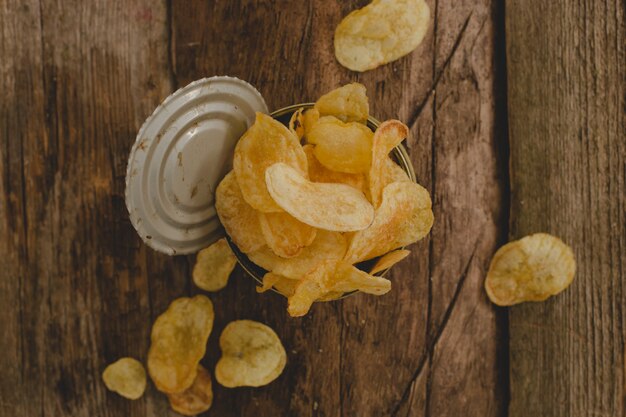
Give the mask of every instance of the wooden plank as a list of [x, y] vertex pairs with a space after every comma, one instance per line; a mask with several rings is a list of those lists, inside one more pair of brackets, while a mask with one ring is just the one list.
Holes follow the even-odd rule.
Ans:
[[543, 303], [516, 306], [510, 309], [511, 416], [616, 416], [625, 414], [624, 387], [625, 302], [626, 262], [626, 127], [625, 108], [626, 84], [625, 7], [622, 1], [553, 2], [508, 0], [506, 4], [506, 25], [511, 164], [511, 237], [516, 238], [535, 232], [544, 231], [558, 235], [573, 247], [579, 265], [572, 287], [562, 294]]

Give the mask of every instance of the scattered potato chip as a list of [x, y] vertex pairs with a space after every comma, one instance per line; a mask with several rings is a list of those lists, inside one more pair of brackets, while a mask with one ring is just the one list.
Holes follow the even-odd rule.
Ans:
[[295, 288], [298, 284], [299, 280], [289, 278], [272, 272], [267, 272], [264, 276], [262, 280], [262, 286], [256, 288], [258, 293], [263, 293], [273, 288], [277, 291], [283, 295], [288, 297], [294, 294]]
[[303, 148], [307, 157], [309, 172], [309, 177], [312, 182], [331, 183], [339, 183], [349, 185], [363, 192], [367, 197], [369, 194], [369, 188], [364, 174], [352, 174], [333, 171], [327, 168], [318, 161], [314, 154], [314, 145], [307, 144]]
[[391, 150], [400, 144], [404, 138], [408, 137], [408, 127], [399, 121], [395, 120], [390, 120], [383, 123], [379, 126], [374, 134], [373, 140], [371, 165], [369, 173], [369, 183], [372, 202], [375, 208], [379, 206], [383, 189], [392, 182], [395, 175], [397, 174], [390, 164], [389, 154]]
[[177, 413], [188, 416], [194, 416], [208, 410], [212, 404], [213, 398], [212, 383], [210, 373], [203, 367], [198, 364], [196, 377], [191, 386], [181, 393], [173, 394], [167, 394], [171, 408]]
[[221, 223], [232, 240], [242, 252], [247, 253], [258, 249], [265, 245], [265, 241], [261, 229], [257, 213], [251, 206], [246, 203], [242, 195], [233, 170], [225, 176], [216, 189], [216, 196], [215, 207]]
[[218, 291], [222, 289], [227, 285], [229, 277], [237, 262], [237, 259], [224, 237], [208, 247], [200, 251], [197, 256], [196, 263], [193, 270], [192, 275], [193, 280], [196, 286], [206, 291]]
[[373, 221], [374, 209], [361, 192], [347, 185], [341, 184], [315, 183], [309, 181], [301, 175], [298, 171], [283, 163], [278, 163], [273, 165], [266, 170], [266, 183], [268, 191], [276, 203], [295, 218], [313, 227], [334, 231], [352, 231], [365, 229]]
[[146, 386], [146, 373], [142, 364], [134, 358], [125, 357], [120, 359], [106, 367], [102, 375], [103, 382], [109, 390], [115, 392], [128, 399], [134, 400], [140, 398], [144, 393]]
[[306, 157], [297, 137], [285, 126], [268, 115], [257, 113], [255, 122], [240, 139], [235, 147], [233, 165], [236, 178], [246, 202], [254, 208], [262, 212], [282, 212], [281, 208], [274, 202], [268, 193], [265, 182], [265, 170], [273, 164], [280, 162], [289, 166], [303, 176], [308, 178]]
[[350, 241], [345, 260], [352, 264], [382, 255], [394, 249], [416, 242], [425, 236], [431, 229], [434, 219], [431, 207], [431, 201], [428, 191], [418, 184], [411, 182], [395, 182], [386, 186], [383, 192], [382, 202], [376, 213], [374, 220], [367, 229], [354, 233]]
[[150, 348], [147, 362], [149, 374], [158, 390], [167, 393], [179, 393], [190, 387], [196, 377], [198, 363], [205, 353], [207, 340], [212, 330], [214, 317], [213, 306], [210, 300], [204, 295], [198, 295], [192, 298], [183, 297], [173, 301], [165, 312], [159, 316], [152, 327]]
[[358, 290], [370, 294], [381, 295], [387, 293], [391, 288], [391, 282], [384, 278], [370, 275], [343, 261], [326, 261], [319, 264], [318, 267], [305, 276], [302, 281], [296, 286], [294, 294], [288, 298], [288, 312], [292, 317], [303, 316], [308, 312], [313, 302], [314, 302], [330, 292], [338, 292], [343, 293]]
[[286, 352], [277, 334], [268, 326], [258, 322], [247, 320], [238, 320], [228, 324], [221, 334], [219, 342], [222, 352], [222, 356], [216, 365], [215, 374], [217, 381], [222, 385], [230, 388], [242, 386], [249, 386], [256, 387], [266, 385], [276, 379], [282, 372], [286, 364]]
[[296, 257], [288, 259], [282, 258], [276, 255], [268, 248], [264, 247], [254, 252], [248, 254], [250, 260], [268, 271], [293, 279], [302, 279], [304, 275], [313, 269], [321, 262], [325, 260], [341, 260], [347, 251], [347, 242], [345, 237], [339, 232], [332, 232], [320, 229], [311, 245], [307, 247]]
[[351, 83], [335, 89], [319, 98], [315, 105], [315, 109], [318, 110], [320, 115], [330, 115], [335, 117], [344, 122], [358, 122], [365, 123], [369, 115], [369, 105], [365, 86], [359, 83]]
[[317, 159], [328, 168], [335, 171], [349, 173], [367, 173], [370, 169], [372, 154], [372, 142], [374, 134], [367, 126], [357, 122], [345, 123], [333, 116], [324, 116], [312, 128], [307, 137], [308, 142], [315, 145], [314, 152]]
[[382, 256], [371, 269], [370, 272], [372, 275], [390, 268], [391, 267], [408, 256], [411, 252], [408, 250], [400, 249], [388, 253]]
[[336, 28], [334, 39], [335, 54], [339, 62], [345, 67], [351, 70], [360, 72], [370, 70], [384, 64], [398, 59], [410, 53], [421, 43], [425, 36], [429, 25], [430, 17], [430, 10], [424, 0], [375, 0], [368, 5], [347, 15]]
[[317, 123], [320, 118], [320, 114], [318, 110], [314, 108], [306, 110], [303, 114], [302, 119], [304, 130], [304, 135], [306, 138], [309, 134], [312, 127]]
[[304, 248], [310, 245], [316, 237], [316, 229], [306, 224], [299, 221], [287, 213], [283, 212], [281, 213], [259, 213], [259, 218], [262, 232], [268, 247], [277, 255], [284, 258], [291, 258], [300, 254]]
[[289, 123], [289, 130], [296, 135], [298, 139], [302, 139], [304, 135], [305, 131], [304, 123], [303, 108], [301, 108], [292, 114]]
[[543, 233], [537, 233], [509, 243], [501, 247], [494, 256], [490, 265], [485, 282], [485, 289], [491, 301], [499, 306], [508, 306], [527, 301], [542, 301], [561, 292], [570, 285], [574, 277], [576, 269], [576, 263], [572, 249], [557, 237]]

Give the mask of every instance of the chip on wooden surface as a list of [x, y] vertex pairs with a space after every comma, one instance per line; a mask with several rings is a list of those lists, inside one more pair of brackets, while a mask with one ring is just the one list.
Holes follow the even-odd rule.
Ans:
[[168, 399], [171, 407], [177, 413], [188, 416], [194, 416], [206, 411], [211, 407], [213, 399], [212, 382], [209, 371], [198, 364], [196, 377], [191, 386], [181, 393], [173, 394], [167, 394]]
[[277, 334], [267, 325], [252, 320], [239, 320], [229, 323], [224, 329], [219, 340], [222, 355], [217, 363], [215, 371], [216, 380], [222, 385], [229, 388], [245, 386], [257, 387], [269, 384], [281, 374], [286, 364], [286, 352]]
[[311, 245], [307, 247], [296, 257], [287, 259], [279, 257], [275, 254], [267, 247], [263, 247], [257, 251], [251, 252], [248, 256], [251, 261], [265, 269], [292, 279], [302, 279], [304, 275], [313, 269], [321, 262], [327, 260], [341, 260], [347, 251], [347, 241], [344, 235], [338, 232], [333, 232], [320, 229]]
[[390, 251], [415, 242], [423, 238], [430, 230], [434, 221], [430, 196], [427, 190], [418, 184], [411, 182], [395, 182], [390, 184], [383, 190], [382, 203], [376, 211], [374, 221], [367, 229], [354, 233], [351, 237], [345, 260], [351, 264], [370, 259], [385, 254]]
[[315, 238], [317, 232], [315, 228], [301, 222], [286, 212], [279, 213], [259, 213], [259, 220], [264, 238], [269, 248], [277, 255], [284, 258], [292, 258], [299, 255], [303, 249], [310, 245]]
[[379, 207], [383, 189], [389, 184], [394, 182], [394, 177], [400, 174], [390, 164], [389, 153], [407, 137], [409, 132], [408, 127], [398, 120], [390, 120], [384, 122], [379, 126], [374, 134], [372, 148], [371, 166], [369, 172], [369, 183], [371, 199], [374, 207]]
[[146, 373], [142, 363], [133, 358], [127, 357], [120, 359], [106, 367], [102, 375], [103, 382], [109, 390], [115, 392], [128, 399], [134, 400], [140, 398], [144, 393], [146, 386]]
[[364, 193], [367, 197], [369, 194], [369, 189], [365, 174], [352, 174], [334, 171], [321, 164], [314, 155], [314, 145], [307, 144], [303, 148], [307, 157], [309, 173], [309, 177], [312, 182], [331, 183], [339, 183], [349, 185]]
[[267, 189], [274, 200], [280, 207], [300, 221], [314, 227], [332, 231], [353, 231], [365, 229], [371, 224], [374, 216], [374, 211], [372, 206], [362, 193], [350, 186], [343, 184], [317, 183], [311, 182], [294, 169], [283, 163], [278, 163], [269, 167], [266, 171], [266, 181]]
[[501, 247], [495, 254], [490, 265], [485, 282], [485, 289], [491, 301], [499, 306], [508, 306], [527, 301], [542, 301], [561, 292], [570, 285], [574, 277], [576, 269], [576, 263], [572, 249], [557, 237], [543, 233], [537, 233], [509, 243]]
[[202, 250], [198, 253], [192, 274], [193, 280], [196, 286], [206, 291], [218, 291], [222, 289], [227, 285], [229, 277], [237, 262], [237, 259], [224, 237], [208, 247]]
[[409, 250], [400, 249], [388, 253], [384, 255], [379, 259], [377, 261], [370, 271], [372, 275], [390, 268], [391, 267], [405, 258], [410, 254]]
[[213, 327], [214, 315], [212, 302], [205, 295], [198, 295], [192, 298], [184, 297], [174, 300], [165, 312], [159, 316], [152, 327], [151, 340], [147, 363], [150, 376], [158, 390], [167, 393], [179, 393], [190, 387], [196, 377], [198, 364], [205, 353], [207, 341]]
[[323, 116], [333, 116], [344, 122], [358, 122], [365, 123], [369, 115], [369, 104], [365, 86], [359, 83], [351, 83], [338, 88], [327, 93], [320, 97], [315, 104], [315, 109]]
[[216, 197], [215, 207], [221, 223], [232, 240], [242, 252], [247, 253], [258, 249], [265, 245], [265, 240], [264, 240], [259, 221], [257, 211], [245, 202], [233, 171], [231, 171], [221, 181], [216, 190]]
[[340, 64], [351, 70], [361, 72], [373, 69], [379, 66], [396, 60], [410, 53], [421, 43], [425, 36], [430, 22], [430, 9], [424, 0], [374, 0], [370, 4], [347, 15], [336, 28], [334, 39], [335, 55]]
[[298, 137], [285, 126], [266, 114], [257, 113], [255, 122], [244, 134], [237, 143], [234, 153], [233, 166], [236, 178], [246, 202], [254, 208], [262, 212], [281, 212], [282, 210], [273, 200], [267, 190], [265, 182], [265, 172], [268, 167], [278, 162], [286, 164], [306, 178], [308, 174], [306, 157], [299, 142]]
[[332, 116], [324, 116], [312, 128], [307, 137], [308, 142], [315, 145], [314, 152], [317, 159], [326, 167], [334, 171], [354, 174], [359, 173], [367, 173], [370, 169], [372, 154], [372, 142], [374, 134], [366, 125], [356, 122], [345, 123]]

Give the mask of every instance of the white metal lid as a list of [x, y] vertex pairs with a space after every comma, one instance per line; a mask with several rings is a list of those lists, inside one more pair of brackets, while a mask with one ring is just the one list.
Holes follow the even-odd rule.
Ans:
[[157, 251], [172, 255], [193, 253], [209, 245], [223, 235], [214, 204], [214, 192], [219, 182], [232, 167], [232, 154], [238, 139], [254, 122], [256, 112], [268, 113], [268, 109], [260, 93], [248, 83], [234, 77], [219, 76], [198, 80], [177, 91], [165, 99], [145, 122], [139, 132], [130, 154], [126, 178], [126, 203], [132, 224], [145, 243]]

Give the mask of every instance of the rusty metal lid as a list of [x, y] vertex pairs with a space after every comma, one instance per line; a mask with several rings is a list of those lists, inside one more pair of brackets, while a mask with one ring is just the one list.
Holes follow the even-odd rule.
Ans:
[[214, 204], [214, 192], [219, 182], [232, 167], [232, 154], [238, 139], [253, 124], [256, 112], [268, 113], [264, 99], [256, 89], [245, 81], [233, 77], [219, 76], [198, 80], [175, 92], [163, 101], [141, 127], [129, 157], [126, 179], [126, 203], [132, 224], [145, 243], [153, 249], [170, 255], [194, 253], [210, 244], [223, 235]]

